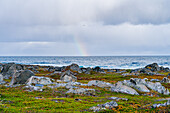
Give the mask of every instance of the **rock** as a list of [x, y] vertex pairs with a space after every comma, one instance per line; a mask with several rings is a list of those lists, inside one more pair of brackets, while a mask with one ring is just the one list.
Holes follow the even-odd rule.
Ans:
[[42, 99], [42, 97], [35, 97], [35, 99]]
[[30, 92], [34, 91], [38, 91], [42, 92], [43, 91], [43, 87], [41, 87], [29, 85], [29, 86], [22, 87], [27, 89], [29, 90], [25, 90]]
[[170, 69], [168, 67], [163, 70], [166, 72], [170, 72]]
[[50, 100], [53, 101], [56, 103], [60, 102], [59, 101], [55, 99]]
[[162, 83], [158, 82], [155, 83], [151, 82], [147, 82], [145, 85], [149, 88], [160, 93], [165, 95], [169, 95], [169, 90], [168, 89], [164, 89], [166, 88], [160, 84]]
[[79, 82], [69, 82], [67, 83], [55, 83], [55, 87], [54, 85], [52, 86], [48, 86], [51, 88], [53, 88], [64, 87], [68, 89], [75, 88], [80, 88], [76, 86], [89, 86], [87, 84], [83, 84]]
[[165, 107], [167, 105], [163, 104], [154, 104], [153, 103], [152, 108]]
[[132, 73], [137, 73], [142, 69], [139, 68], [137, 69], [133, 69], [129, 72]]
[[80, 73], [82, 73], [81, 68], [80, 70], [79, 65], [75, 64], [71, 64], [70, 67], [70, 68], [72, 71], [76, 71]]
[[166, 103], [167, 106], [170, 105], [170, 99], [168, 99], [168, 101]]
[[128, 99], [126, 98], [112, 97], [108, 98], [110, 100], [118, 100], [116, 101], [121, 100], [128, 101]]
[[77, 77], [74, 76], [74, 73], [69, 70], [66, 71], [61, 74], [60, 80], [64, 81], [65, 82], [76, 82], [77, 81]]
[[170, 72], [167, 76], [167, 79], [170, 75]]
[[98, 72], [100, 72], [101, 68], [98, 66], [94, 68], [93, 71]]
[[132, 78], [129, 80], [125, 80], [121, 82], [117, 82], [119, 83], [117, 87], [116, 88], [116, 84], [111, 90], [115, 91], [114, 90], [116, 91], [114, 92], [122, 92], [123, 88], [122, 90], [121, 85], [131, 87], [136, 89], [142, 92], [149, 92], [151, 91], [147, 88], [149, 88], [160, 93], [165, 95], [169, 95], [169, 91], [168, 89], [164, 89], [166, 88], [160, 84], [162, 83], [158, 82], [154, 83], [152, 82], [146, 81], [145, 82], [146, 78], [144, 79]]
[[114, 101], [110, 101], [112, 102], [108, 102], [104, 104], [98, 106], [101, 106], [105, 108], [111, 109], [118, 106], [118, 104]]
[[28, 70], [23, 70], [15, 73], [14, 74], [10, 83], [10, 85], [19, 84], [25, 84], [28, 79], [32, 76], [34, 76], [34, 73], [32, 71]]
[[166, 77], [164, 77], [161, 82], [162, 83], [170, 83], [170, 80]]
[[153, 72], [149, 72], [145, 74], [149, 75], [157, 75], [157, 73]]
[[131, 73], [124, 73], [122, 74], [125, 78], [125, 76], [132, 75]]
[[156, 101], [161, 101], [170, 100], [170, 98], [164, 98], [155, 100]]
[[3, 80], [3, 76], [4, 75], [0, 74], [0, 84]]
[[92, 69], [89, 67], [88, 67], [85, 72], [85, 74], [91, 74]]
[[125, 80], [122, 82], [123, 84], [128, 86], [131, 87], [132, 87], [138, 90], [138, 91], [145, 92], [150, 92], [150, 90], [144, 85], [145, 81], [145, 79], [141, 79], [135, 78], [136, 79], [132, 78], [129, 80]]
[[153, 103], [152, 108], [164, 107], [170, 105], [170, 100], [169, 100], [163, 104], [154, 104]]
[[48, 68], [48, 72], [54, 72], [54, 69], [56, 69], [52, 66], [51, 66]]
[[0, 74], [0, 85], [3, 84], [7, 83], [4, 81], [3, 80], [3, 76], [4, 75]]
[[61, 71], [65, 71], [65, 72], [69, 70], [73, 72], [74, 72], [82, 73], [82, 71], [79, 66], [80, 65], [74, 64], [72, 64], [66, 67], [62, 66], [64, 67], [61, 67]]
[[112, 72], [116, 72], [112, 69], [107, 69], [107, 72], [114, 73]]
[[160, 71], [160, 68], [157, 63], [152, 63], [154, 64], [150, 64], [145, 67], [147, 69], [151, 70], [153, 72]]
[[48, 69], [49, 72], [55, 72], [53, 71], [61, 72], [62, 71], [62, 67], [56, 67], [50, 66]]
[[107, 108], [95, 107], [96, 106], [92, 107], [88, 110], [90, 110], [94, 112], [98, 112], [103, 110], [107, 110], [105, 109]]
[[157, 79], [152, 79], [149, 81], [154, 82], [159, 82], [161, 80]]
[[36, 66], [30, 66], [26, 68], [34, 72], [35, 73], [39, 73], [39, 71], [37, 71], [38, 67]]
[[76, 98], [75, 101], [81, 101], [81, 99]]
[[112, 88], [111, 86], [111, 91], [114, 92], [124, 93], [129, 94], [135, 95], [139, 95], [137, 91], [133, 89], [132, 88], [122, 84], [122, 82], [117, 82]]
[[51, 84], [52, 84], [52, 82], [50, 78], [46, 77], [45, 77], [31, 76], [26, 82], [27, 85], [38, 84], [46, 85]]
[[93, 71], [100, 73], [105, 74], [106, 72], [98, 66], [94, 68]]
[[95, 111], [93, 112], [97, 112], [108, 109], [111, 109], [118, 106], [118, 104], [114, 101], [110, 101], [112, 102], [108, 102], [104, 104], [100, 104], [95, 107], [95, 106], [90, 108], [90, 110]]
[[101, 81], [97, 80], [93, 80], [88, 82], [88, 86], [94, 86], [92, 85], [97, 86], [103, 88], [110, 87], [114, 86], [112, 84]]
[[1, 72], [5, 79], [9, 79], [9, 77], [12, 77], [16, 71], [20, 70], [24, 70], [24, 66], [23, 66], [19, 64], [11, 63], [7, 63], [9, 64], [4, 64]]
[[47, 86], [51, 88], [52, 88], [65, 87], [66, 87], [67, 84], [65, 83], [56, 83], [55, 86]]
[[164, 96], [165, 95], [169, 95], [170, 93], [168, 89], [165, 89], [165, 91], [163, 91]]
[[78, 88], [80, 88], [74, 85], [69, 82], [71, 84], [66, 84], [65, 88], [68, 89]]
[[151, 70], [144, 68], [140, 70], [140, 73], [144, 73], [147, 74], [151, 72]]
[[80, 68], [83, 74], [84, 73], [85, 73], [87, 69], [85, 68]]
[[169, 72], [170, 70], [167, 66], [165, 69], [162, 65], [160, 68], [160, 70], [165, 72]]
[[144, 92], [150, 92], [150, 91], [145, 85], [141, 84], [138, 84], [133, 87], [139, 91]]
[[68, 89], [70, 90], [65, 93], [67, 93], [80, 94], [90, 95], [89, 96], [95, 95], [95, 90], [94, 89], [90, 89], [80, 88], [74, 88], [76, 89], [70, 88], [72, 89]]

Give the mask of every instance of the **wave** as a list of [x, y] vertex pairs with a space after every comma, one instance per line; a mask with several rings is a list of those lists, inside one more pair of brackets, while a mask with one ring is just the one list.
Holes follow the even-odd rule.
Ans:
[[0, 62], [2, 63], [6, 63], [13, 62], [19, 64], [37, 65], [50, 66], [65, 66], [75, 63], [82, 67], [94, 67], [98, 66], [105, 69], [130, 69], [141, 68], [147, 65], [155, 62], [159, 64], [160, 66], [169, 67], [170, 67], [170, 56], [157, 56], [159, 57], [153, 56], [155, 57], [149, 56], [110, 56], [103, 56], [105, 57], [99, 56], [100, 57], [95, 56], [89, 57], [91, 56], [85, 57], [68, 57], [67, 55], [67, 57], [47, 56], [40, 57], [36, 56], [37, 57], [25, 56], [27, 57], [22, 56], [18, 57], [14, 57], [10, 56], [11, 57], [2, 56], [4, 57], [0, 57]]

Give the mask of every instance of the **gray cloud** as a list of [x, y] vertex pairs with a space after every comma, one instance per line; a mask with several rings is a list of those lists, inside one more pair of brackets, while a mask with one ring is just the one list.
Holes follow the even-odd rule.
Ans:
[[169, 50], [170, 48], [170, 30], [170, 1], [168, 0], [95, 0], [25, 0], [0, 0], [0, 35], [1, 55], [71, 55], [82, 55], [86, 52], [90, 55], [100, 55], [143, 54], [170, 54]]
[[106, 24], [120, 24], [126, 22], [128, 22], [134, 24], [162, 24], [169, 23], [170, 21], [170, 17], [169, 13], [170, 7], [169, 8], [170, 2], [169, 0], [137, 0], [139, 1], [133, 0], [92, 0], [56, 0], [28, 0], [1, 0], [0, 3], [0, 22], [4, 24], [29, 25], [35, 25], [40, 24], [51, 25], [67, 25], [80, 23], [86, 21], [91, 22], [95, 22], [97, 21], [102, 22]]

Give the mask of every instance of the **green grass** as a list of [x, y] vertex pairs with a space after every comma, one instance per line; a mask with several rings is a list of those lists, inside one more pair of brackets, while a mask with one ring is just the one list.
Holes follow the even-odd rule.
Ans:
[[[170, 96], [168, 96], [160, 95], [159, 97], [141, 96], [136, 96], [126, 94], [111, 92], [109, 88], [101, 88], [92, 86], [86, 88], [94, 88], [96, 91], [96, 95], [94, 96], [79, 95], [69, 94], [65, 94], [65, 92], [69, 89], [61, 88], [54, 88], [56, 89], [45, 88], [43, 92], [28, 92], [20, 86], [15, 88], [9, 88], [2, 86], [0, 86], [0, 92], [1, 96], [0, 101], [0, 112], [14, 112], [16, 113], [21, 112], [25, 113], [26, 112], [34, 112], [32, 113], [41, 112], [72, 112], [93, 112], [88, 110], [91, 107], [96, 106], [99, 104], [103, 104], [107, 102], [108, 102], [112, 101], [107, 99], [110, 97], [114, 97], [127, 98], [130, 100], [126, 101], [121, 100], [117, 101], [117, 102], [119, 106], [111, 110], [107, 110], [102, 112], [153, 112], [170, 112], [170, 110], [169, 106], [167, 107], [163, 107], [154, 109], [148, 107], [156, 103], [163, 103], [167, 101], [154, 101], [161, 98], [170, 98]], [[101, 80], [106, 82], [115, 83], [118, 81], [127, 80], [131, 78], [150, 78], [148, 79], [155, 78], [162, 79], [162, 77], [154, 76], [148, 76], [143, 74], [139, 76], [128, 76], [124, 77], [121, 75], [116, 73], [108, 74], [100, 74], [94, 73], [93, 75], [89, 75], [83, 74], [78, 75], [78, 82], [87, 83], [91, 80]], [[45, 76], [45, 75], [49, 73], [45, 72], [44, 74], [42, 70], [39, 75]], [[166, 87], [169, 88], [170, 84], [162, 84]], [[58, 103], [57, 103], [51, 100], [54, 100], [58, 100]], [[42, 97], [39, 99], [35, 99], [35, 97]], [[76, 101], [77, 98], [82, 100], [80, 101]]]

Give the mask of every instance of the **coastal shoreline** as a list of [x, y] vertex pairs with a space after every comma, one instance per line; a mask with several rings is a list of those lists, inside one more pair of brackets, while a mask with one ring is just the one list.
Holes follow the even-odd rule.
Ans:
[[[133, 112], [138, 111], [142, 112], [151, 111], [155, 111], [168, 112], [170, 109], [168, 108], [170, 104], [170, 69], [166, 67], [160, 66], [156, 63], [150, 64], [142, 68], [134, 69], [104, 69], [97, 66], [93, 68], [85, 68], [80, 66], [76, 64], [72, 64], [67, 66], [58, 67], [52, 66], [28, 65], [19, 64], [11, 63], [1, 63], [0, 66], [1, 70], [0, 79], [0, 95], [2, 99], [0, 99], [1, 104], [0, 111], [5, 112], [23, 112], [33, 111], [40, 112], [47, 112], [51, 109], [51, 112], [75, 112], [79, 112], [83, 111], [90, 112], [116, 112], [114, 111]], [[41, 103], [33, 104], [28, 104], [24, 100], [30, 103], [38, 101]], [[11, 99], [13, 98], [12, 94], [17, 99]], [[18, 109], [13, 109], [12, 106], [14, 106]], [[21, 98], [25, 98], [19, 102], [17, 100], [23, 99]], [[56, 105], [51, 108], [51, 104]], [[70, 106], [74, 106], [77, 105], [77, 107], [68, 107]], [[41, 106], [43, 108], [36, 109]], [[45, 105], [48, 109], [44, 109]], [[4, 106], [9, 106], [8, 109]], [[30, 95], [32, 100], [30, 102]], [[30, 109], [26, 108], [29, 106]], [[149, 102], [151, 104], [146, 104]], [[20, 106], [17, 106], [18, 103]]]

